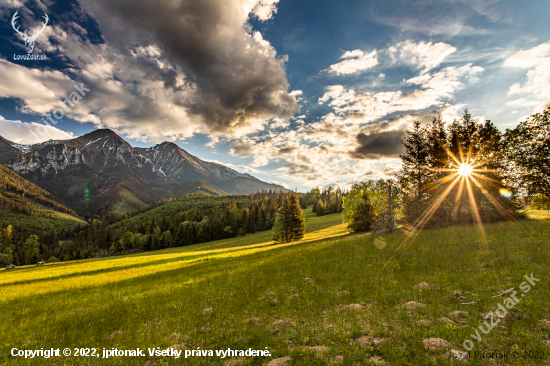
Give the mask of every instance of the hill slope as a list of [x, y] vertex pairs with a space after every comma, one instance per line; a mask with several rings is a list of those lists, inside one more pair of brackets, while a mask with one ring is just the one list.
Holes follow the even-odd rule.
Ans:
[[0, 136], [0, 163], [2, 163], [9, 160], [18, 155], [22, 153], [21, 151], [14, 147], [16, 144]]
[[70, 227], [81, 224], [86, 224], [77, 215], [74, 211], [64, 206], [54, 197], [48, 192], [5, 167], [0, 165], [0, 221], [3, 227], [10, 225], [16, 227], [16, 230], [28, 233], [35, 233], [46, 230], [47, 231], [56, 228]]

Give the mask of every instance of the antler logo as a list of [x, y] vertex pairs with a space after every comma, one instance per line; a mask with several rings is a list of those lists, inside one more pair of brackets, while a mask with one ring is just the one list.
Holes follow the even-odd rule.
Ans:
[[12, 18], [11, 24], [13, 28], [18, 34], [22, 36], [23, 40], [25, 41], [25, 45], [27, 53], [33, 53], [35, 42], [40, 33], [44, 30], [48, 22], [49, 18], [47, 14], [44, 15], [45, 21], [42, 27], [38, 32], [35, 30], [32, 36], [28, 36], [26, 30], [23, 32], [19, 31], [19, 27], [15, 25], [18, 17], [18, 11], [16, 11]]

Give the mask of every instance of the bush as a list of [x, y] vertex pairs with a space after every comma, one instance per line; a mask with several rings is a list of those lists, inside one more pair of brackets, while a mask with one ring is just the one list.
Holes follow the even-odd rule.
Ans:
[[60, 262], [60, 260], [54, 256], [50, 257], [46, 262], [47, 263], [51, 263]]
[[11, 250], [12, 249], [8, 247], [3, 253], [0, 253], [0, 267], [4, 267], [10, 264], [12, 264], [13, 259], [13, 255]]

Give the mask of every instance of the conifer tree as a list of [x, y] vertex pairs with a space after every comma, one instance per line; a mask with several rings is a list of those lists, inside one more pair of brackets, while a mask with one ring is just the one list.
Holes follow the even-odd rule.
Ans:
[[408, 131], [403, 143], [406, 150], [405, 154], [400, 155], [403, 164], [401, 173], [399, 177], [404, 192], [407, 198], [405, 202], [405, 215], [414, 221], [423, 209], [425, 202], [428, 198], [426, 194], [427, 188], [427, 183], [431, 182], [430, 157], [430, 143], [427, 132], [418, 120], [413, 123], [412, 129]]
[[289, 242], [294, 240], [298, 240], [304, 237], [305, 233], [305, 217], [297, 196], [293, 192], [290, 196], [284, 197], [282, 206], [277, 215], [273, 229], [273, 240], [280, 242]]
[[326, 213], [327, 208], [323, 200], [319, 199], [319, 200], [316, 207], [316, 215], [319, 216], [324, 216]]

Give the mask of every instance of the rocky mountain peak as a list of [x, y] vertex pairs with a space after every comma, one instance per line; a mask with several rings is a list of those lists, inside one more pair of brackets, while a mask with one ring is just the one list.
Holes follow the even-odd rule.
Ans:
[[132, 146], [123, 139], [117, 134], [113, 131], [109, 129], [98, 129], [82, 136], [71, 140], [68, 140], [65, 142], [80, 149], [104, 148], [106, 147], [112, 149], [122, 145], [126, 147], [125, 151], [126, 150], [133, 150]]

